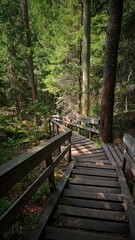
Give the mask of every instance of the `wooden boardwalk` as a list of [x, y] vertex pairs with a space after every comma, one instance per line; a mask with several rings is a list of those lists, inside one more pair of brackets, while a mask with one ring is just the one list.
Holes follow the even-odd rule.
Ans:
[[[96, 147], [95, 143], [91, 142], [86, 138], [76, 134], [74, 134], [72, 138], [72, 156], [75, 161], [72, 165], [71, 171], [69, 171], [69, 177], [51, 216], [48, 221], [44, 230], [43, 239], [58, 240], [107, 240], [130, 239], [128, 218], [124, 208], [124, 197], [121, 188], [121, 179], [118, 173], [117, 161], [115, 161], [115, 155], [108, 151], [107, 147]], [[119, 156], [116, 157], [120, 159], [120, 150], [119, 152]]]

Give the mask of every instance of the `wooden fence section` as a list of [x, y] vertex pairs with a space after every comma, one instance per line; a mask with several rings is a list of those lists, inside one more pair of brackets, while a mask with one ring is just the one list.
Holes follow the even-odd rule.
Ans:
[[[51, 122], [53, 121], [58, 122], [61, 124], [63, 124], [68, 127], [72, 129], [73, 130], [77, 130], [81, 135], [84, 131], [85, 135], [87, 135], [90, 140], [92, 139], [93, 134], [98, 134], [99, 136], [99, 128], [100, 120], [96, 119], [80, 118], [72, 119], [72, 118], [67, 120], [66, 118], [63, 118], [56, 115], [54, 115], [53, 117], [52, 115]], [[53, 133], [54, 131], [54, 123], [53, 125]]]
[[[4, 233], [5, 228], [12, 224], [12, 221], [21, 210], [28, 202], [35, 193], [39, 187], [43, 184], [47, 177], [51, 186], [51, 192], [55, 187], [54, 169], [68, 152], [68, 158], [70, 163], [71, 157], [71, 140], [72, 130], [65, 128], [61, 128], [61, 133], [58, 135], [52, 138], [48, 141], [19, 156], [5, 164], [0, 167], [0, 196], [4, 196], [12, 187], [22, 179], [44, 160], [46, 163], [46, 167], [41, 174], [27, 189], [16, 201], [0, 218], [0, 234]], [[52, 159], [52, 155], [55, 150], [60, 148], [64, 143], [64, 148], [55, 159]]]

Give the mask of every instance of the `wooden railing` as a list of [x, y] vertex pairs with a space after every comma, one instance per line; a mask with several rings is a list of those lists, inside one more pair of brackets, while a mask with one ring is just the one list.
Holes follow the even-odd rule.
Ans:
[[135, 139], [129, 134], [124, 134], [123, 138], [124, 146], [124, 155], [123, 153], [124, 157], [123, 165], [122, 168], [124, 173], [125, 171], [125, 169], [129, 169], [132, 173], [133, 178], [134, 182], [133, 190], [132, 194], [135, 198]]
[[[47, 177], [51, 187], [50, 191], [52, 192], [55, 187], [55, 183], [54, 170], [55, 168], [67, 153], [69, 155], [68, 157], [69, 163], [71, 160], [71, 145], [70, 141], [72, 133], [73, 132], [69, 129], [59, 125], [58, 127], [60, 130], [59, 135], [52, 138], [46, 142], [34, 148], [28, 152], [21, 155], [1, 166], [0, 167], [0, 197], [6, 195], [9, 190], [17, 183], [21, 180], [44, 160], [46, 161], [46, 167], [38, 177], [16, 201], [0, 218], [0, 235], [1, 237], [6, 227], [10, 226], [16, 216], [21, 210], [28, 202], [36, 192], [40, 186], [44, 183]], [[60, 148], [64, 143], [64, 146], [59, 153], [53, 160], [52, 155], [55, 150]]]
[[[96, 119], [80, 118], [74, 119], [70, 119], [68, 120], [65, 118], [60, 117], [56, 115], [55, 115], [50, 119], [52, 119], [56, 122], [60, 122], [59, 123], [64, 125], [72, 129], [73, 131], [74, 129], [77, 130], [81, 135], [83, 131], [84, 131], [88, 138], [91, 140], [93, 135], [95, 134], [99, 135], [99, 128], [100, 120]], [[55, 124], [53, 124], [53, 135], [55, 131], [54, 128]]]
[[[122, 167], [123, 171], [122, 173], [122, 170], [119, 171], [122, 179], [122, 186], [123, 192], [125, 199], [125, 206], [127, 209], [127, 211], [129, 219], [130, 230], [132, 239], [135, 239], [135, 204], [134, 206], [135, 200], [135, 138], [134, 138], [129, 134], [124, 134], [123, 138], [124, 146], [124, 158], [123, 165]], [[124, 179], [122, 175], [123, 174], [124, 171], [124, 174], [126, 169], [129, 169], [132, 173], [133, 182], [133, 186], [132, 197], [130, 194], [129, 189], [126, 188], [124, 184], [125, 179]]]

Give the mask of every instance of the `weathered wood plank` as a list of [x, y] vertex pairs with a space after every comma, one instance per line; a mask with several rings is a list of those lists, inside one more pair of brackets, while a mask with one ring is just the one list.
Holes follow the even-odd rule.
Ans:
[[73, 173], [75, 174], [86, 175], [92, 176], [90, 175], [97, 176], [101, 176], [112, 177], [117, 178], [117, 174], [115, 173], [108, 172], [102, 171], [96, 171], [92, 170], [94, 171], [87, 169], [82, 169], [76, 168], [78, 169], [73, 169]]
[[118, 168], [117, 172], [118, 170], [118, 177], [121, 188], [122, 193], [124, 197], [125, 209], [127, 209], [129, 204], [129, 200], [131, 202], [133, 202], [133, 198], [132, 197], [129, 189], [124, 175], [122, 170], [120, 169], [122, 168]]
[[108, 148], [109, 148], [111, 153], [115, 160], [117, 164], [117, 165], [121, 167], [122, 165], [121, 159], [119, 157], [117, 153], [114, 148], [114, 145], [112, 144], [107, 144]]
[[134, 157], [135, 157], [135, 139], [129, 134], [124, 134], [123, 139], [123, 141]]
[[97, 148], [95, 143], [87, 139], [88, 140], [82, 140], [84, 139], [80, 140], [77, 141], [79, 142], [73, 143], [72, 142], [73, 146], [74, 147], [87, 147], [91, 148], [91, 151], [93, 149], [94, 150], [98, 149]]
[[133, 197], [132, 197], [130, 192], [124, 175], [122, 170], [119, 167], [118, 170], [118, 176], [122, 191], [124, 198], [125, 209], [127, 210], [129, 217], [130, 230], [132, 238], [133, 239], [135, 239], [135, 212], [134, 200]]
[[129, 154], [125, 151], [124, 154], [124, 156], [126, 160], [126, 168], [129, 168], [132, 172], [134, 175], [135, 177], [135, 163]]
[[96, 193], [104, 193], [102, 194], [107, 193], [111, 193], [109, 194], [113, 193], [117, 193], [119, 194], [121, 193], [121, 189], [119, 188], [104, 187], [90, 186], [79, 185], [73, 184], [68, 184], [69, 189], [75, 190], [86, 191]]
[[89, 168], [84, 166], [75, 165], [75, 169], [88, 170], [90, 172], [99, 172], [103, 173], [114, 174], [112, 173], [116, 174], [116, 169], [109, 169], [101, 168], [97, 167], [99, 168], [95, 167], [96, 168], [92, 167], [94, 168], [90, 167]]
[[[44, 234], [45, 239], [58, 240], [100, 240], [118, 240], [121, 238], [118, 236], [119, 237], [115, 236], [107, 235], [99, 233], [95, 233], [84, 231], [74, 230], [70, 229], [60, 228], [48, 227], [48, 225], [45, 229]], [[121, 240], [130, 240], [129, 238], [123, 237], [122, 236]]]
[[53, 210], [56, 204], [56, 203], [58, 200], [63, 189], [67, 182], [75, 163], [73, 160], [69, 165], [67, 170], [66, 171], [65, 175], [58, 184], [56, 188], [56, 189], [51, 196], [51, 197], [46, 205], [46, 207], [39, 221], [39, 223], [36, 229], [32, 231], [32, 232], [29, 237], [29, 240], [35, 240], [39, 239], [40, 236]]
[[128, 221], [127, 216], [127, 214], [123, 212], [115, 211], [104, 210], [98, 209], [92, 209], [79, 207], [63, 205], [57, 204], [56, 209], [56, 215], [58, 214], [74, 216], [75, 217], [83, 217], [91, 219], [98, 219], [115, 221], [120, 222], [126, 222]]
[[120, 188], [120, 184], [117, 182], [106, 181], [100, 180], [83, 179], [73, 178], [69, 178], [68, 182], [72, 184], [86, 185], [93, 186], [100, 186], [109, 187]]
[[95, 146], [94, 142], [90, 141], [86, 138], [82, 138], [74, 140], [72, 138], [72, 144], [75, 145], [82, 145], [82, 146], [86, 144], [87, 145], [90, 147], [91, 145]]
[[95, 125], [99, 125], [100, 120], [99, 119], [95, 119], [83, 118], [78, 118], [77, 121], [81, 122]]
[[119, 147], [119, 145], [113, 144], [113, 146], [119, 157], [121, 161], [122, 164], [124, 158], [123, 151], [122, 153]]
[[114, 182], [118, 182], [118, 178], [114, 178], [102, 176], [92, 176], [82, 175], [76, 174], [72, 174], [71, 177], [73, 178], [82, 179], [83, 180], [84, 179], [91, 180], [89, 179], [94, 180], [108, 181], [111, 182], [109, 181]]
[[116, 166], [117, 165], [109, 150], [106, 144], [104, 143], [102, 143], [102, 146], [108, 158], [113, 166]]
[[[101, 148], [97, 148], [93, 150], [94, 149], [90, 149], [92, 148], [88, 146], [86, 147], [82, 145], [80, 149], [85, 151], [85, 150], [89, 151], [89, 153], [94, 155], [97, 154], [105, 154], [104, 150]], [[76, 150], [72, 144], [73, 151], [75, 151]]]
[[107, 166], [105, 165], [98, 165], [97, 163], [97, 165], [89, 163], [85, 163], [82, 161], [83, 162], [78, 162], [78, 160], [75, 164], [75, 166], [89, 167], [88, 168], [90, 167], [91, 168], [99, 169], [97, 168], [102, 169], [106, 169], [104, 170], [109, 169], [116, 170], [116, 168], [112, 166], [108, 165]]
[[77, 217], [72, 217], [60, 215], [59, 218], [59, 222], [65, 227], [78, 228], [86, 230], [102, 231], [107, 232], [116, 233], [129, 234], [129, 227], [127, 223], [114, 222], [106, 221], [102, 221], [89, 219], [85, 219]]
[[98, 192], [98, 193], [83, 191], [85, 190], [80, 191], [79, 189], [64, 189], [63, 193], [65, 197], [66, 196], [71, 197], [75, 197], [89, 199], [95, 199], [99, 200], [112, 201], [123, 202], [123, 195], [119, 194], [107, 193], [102, 193]]
[[61, 203], [72, 206], [76, 206], [88, 208], [99, 209], [105, 209], [113, 211], [124, 211], [124, 208], [121, 202], [115, 202], [103, 200], [98, 200], [94, 199], [94, 200], [82, 198], [73, 197], [69, 197], [63, 196], [63, 199], [60, 199], [60, 203]]
[[[105, 164], [109, 164], [110, 163], [109, 160], [105, 160], [95, 159], [85, 158], [83, 159], [78, 157], [77, 160], [78, 161], [82, 161], [88, 163], [92, 163], [99, 164], [100, 163]], [[76, 157], [75, 158], [76, 160]]]
[[134, 240], [135, 238], [135, 205], [134, 205], [131, 203], [130, 202], [128, 207], [129, 215], [129, 226], [132, 240], [133, 239]]
[[97, 160], [95, 161], [100, 160], [102, 161], [103, 160], [108, 161], [108, 159], [105, 155], [103, 156], [104, 155], [100, 156], [93, 156], [90, 154], [88, 154], [82, 153], [81, 156], [76, 156], [76, 158], [78, 161], [82, 159], [82, 160], [85, 159], [83, 160], [87, 159], [85, 160], [91, 160], [89, 161], [94, 160], [94, 161]]
[[100, 158], [104, 158], [107, 159], [107, 155], [106, 157], [105, 153], [95, 153], [93, 152], [92, 154], [92, 151], [85, 149], [87, 148], [83, 149], [80, 149], [80, 148], [77, 150], [76, 148], [74, 152], [73, 150], [73, 154], [75, 154], [79, 153], [79, 151], [82, 152], [83, 156], [81, 157], [84, 157], [88, 155], [90, 158], [97, 158], [95, 157], [99, 158], [102, 157]]

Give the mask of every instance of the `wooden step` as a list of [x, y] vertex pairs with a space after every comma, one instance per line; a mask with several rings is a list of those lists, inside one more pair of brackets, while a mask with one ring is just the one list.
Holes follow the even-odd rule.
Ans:
[[100, 240], [98, 239], [103, 240], [130, 240], [130, 238], [128, 238], [120, 236], [113, 236], [105, 234], [99, 233], [100, 234], [87, 231], [83, 231], [68, 229], [64, 228], [54, 227], [47, 226], [45, 229], [44, 234], [44, 239], [53, 240]]
[[117, 202], [115, 201], [119, 202], [123, 202], [123, 196], [121, 194], [99, 193], [89, 192], [82, 190], [81, 191], [78, 189], [74, 190], [76, 189], [64, 189], [63, 194], [65, 196], [72, 197], [76, 197], [88, 199], [99, 200]]
[[75, 206], [87, 208], [99, 209], [103, 209], [115, 211], [125, 211], [123, 204], [120, 202], [115, 202], [103, 200], [93, 199], [95, 200], [90, 199], [71, 197], [62, 196], [64, 197], [60, 199], [59, 202], [70, 206]]
[[98, 179], [92, 180], [91, 178], [87, 179], [73, 178], [69, 178], [68, 183], [75, 184], [84, 185], [95, 186], [110, 187], [116, 188], [120, 188], [120, 184], [117, 182], [106, 181], [100, 180], [96, 180]]
[[107, 156], [104, 154], [100, 155], [94, 154], [96, 155], [92, 154], [86, 153], [88, 154], [84, 153], [82, 153], [81, 156], [76, 156], [77, 161], [84, 160], [82, 159], [91, 160], [108, 160]]
[[63, 215], [78, 217], [83, 217], [91, 219], [98, 219], [114, 221], [119, 222], [126, 222], [128, 221], [127, 214], [125, 212], [115, 211], [94, 209], [79, 207], [63, 205], [57, 204], [56, 209], [56, 215], [62, 214]]
[[92, 193], [99, 193], [104, 195], [106, 193], [110, 193], [110, 194], [112, 193], [119, 194], [121, 193], [121, 189], [119, 188], [105, 187], [89, 186], [73, 184], [70, 184], [69, 182], [68, 187], [69, 189], [74, 190], [86, 191]]
[[118, 182], [118, 178], [107, 177], [103, 176], [91, 176], [76, 174], [72, 174], [71, 177], [73, 178], [82, 179], [86, 179], [91, 180], [89, 179], [94, 180], [108, 181], [111, 182], [109, 181], [114, 182]]
[[85, 230], [85, 231], [90, 230], [98, 232], [98, 231], [103, 232], [116, 233], [125, 234], [129, 234], [129, 228], [128, 223], [122, 222], [115, 222], [104, 220], [89, 219], [78, 217], [74, 217], [65, 215], [62, 215], [58, 216], [58, 222], [61, 226], [66, 227], [68, 227], [76, 229], [80, 229]]
[[99, 176], [112, 177], [117, 178], [117, 174], [114, 172], [110, 172], [98, 170], [96, 170], [85, 168], [87, 169], [83, 168], [76, 168], [74, 169], [73, 169], [72, 173], [77, 174], [84, 175], [95, 176]]
[[85, 170], [90, 171], [101, 172], [111, 174], [111, 173], [115, 173], [116, 176], [117, 174], [116, 169], [112, 169], [104, 168], [101, 167], [101, 169], [98, 165], [98, 167], [94, 166], [96, 167], [92, 167], [88, 166], [90, 167], [84, 166], [75, 165], [74, 168], [77, 169]]
[[103, 165], [100, 165], [96, 164], [98, 165], [92, 164], [87, 162], [87, 163], [82, 162], [84, 161], [79, 162], [81, 161], [76, 161], [75, 166], [79, 166], [84, 167], [98, 169], [103, 169], [107, 170], [108, 169], [115, 170], [116, 172], [116, 168], [113, 166], [108, 165], [110, 166]]

